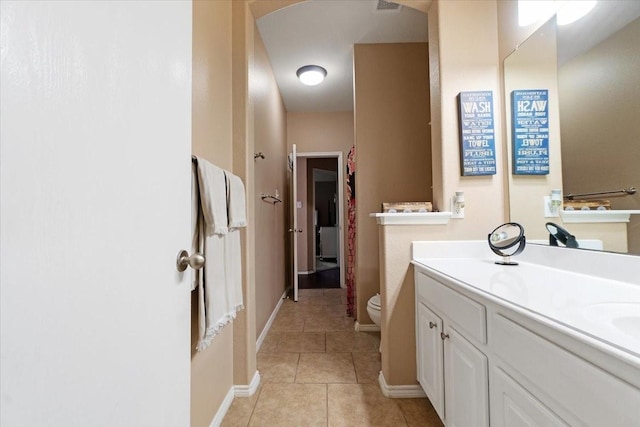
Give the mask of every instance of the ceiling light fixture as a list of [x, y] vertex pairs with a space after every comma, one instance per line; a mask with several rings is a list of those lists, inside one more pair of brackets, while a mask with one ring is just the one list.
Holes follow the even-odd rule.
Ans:
[[307, 65], [302, 67], [297, 70], [296, 74], [302, 83], [309, 86], [314, 86], [319, 84], [323, 81], [327, 74], [327, 72], [324, 68], [317, 65]]
[[575, 0], [571, 1], [558, 1], [557, 21], [558, 25], [566, 25], [575, 22], [590, 12], [596, 5], [597, 1], [595, 0]]

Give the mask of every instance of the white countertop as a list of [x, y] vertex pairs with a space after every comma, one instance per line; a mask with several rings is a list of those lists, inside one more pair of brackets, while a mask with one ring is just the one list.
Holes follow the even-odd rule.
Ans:
[[414, 264], [488, 298], [500, 304], [516, 306], [526, 311], [543, 317], [564, 326], [579, 335], [585, 335], [607, 346], [611, 346], [614, 353], [621, 351], [636, 358], [640, 358], [640, 287], [636, 284], [578, 273], [518, 260], [519, 266], [504, 266], [495, 264], [496, 257], [476, 258], [424, 258], [414, 257]]

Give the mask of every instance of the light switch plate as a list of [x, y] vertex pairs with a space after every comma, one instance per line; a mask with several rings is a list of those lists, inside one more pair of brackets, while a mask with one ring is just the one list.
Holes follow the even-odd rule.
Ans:
[[301, 209], [303, 205], [302, 206], [302, 201], [297, 201], [296, 203], [296, 207], [299, 209]]

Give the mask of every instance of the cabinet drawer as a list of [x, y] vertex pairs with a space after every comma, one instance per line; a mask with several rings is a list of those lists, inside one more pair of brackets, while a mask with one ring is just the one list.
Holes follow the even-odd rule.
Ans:
[[416, 285], [418, 300], [428, 306], [435, 308], [445, 315], [450, 319], [463, 331], [465, 335], [474, 339], [481, 343], [486, 344], [487, 340], [486, 333], [486, 310], [484, 306], [480, 304], [425, 275], [417, 271], [416, 276]]
[[516, 382], [502, 369], [495, 367], [492, 372], [491, 382], [493, 387], [491, 398], [493, 401], [493, 405], [491, 415], [492, 427], [523, 427], [538, 426], [569, 427], [569, 425], [559, 418], [550, 410]]
[[640, 402], [640, 391], [634, 387], [568, 351], [500, 315], [496, 314], [492, 337], [495, 353], [518, 374], [527, 380], [531, 392], [536, 398], [556, 411], [571, 425], [612, 426], [626, 427], [639, 424], [638, 417]]

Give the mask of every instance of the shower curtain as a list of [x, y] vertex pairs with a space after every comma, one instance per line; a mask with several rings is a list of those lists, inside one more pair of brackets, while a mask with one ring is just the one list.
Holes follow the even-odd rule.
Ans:
[[355, 297], [356, 292], [355, 283], [355, 267], [356, 245], [356, 213], [355, 178], [355, 144], [348, 153], [347, 160], [347, 196], [348, 218], [348, 249], [347, 272], [346, 282], [347, 288], [347, 316], [355, 317]]

